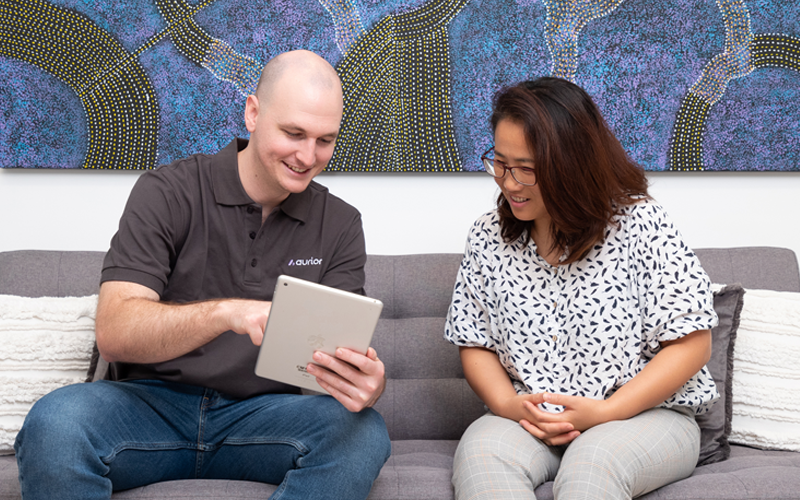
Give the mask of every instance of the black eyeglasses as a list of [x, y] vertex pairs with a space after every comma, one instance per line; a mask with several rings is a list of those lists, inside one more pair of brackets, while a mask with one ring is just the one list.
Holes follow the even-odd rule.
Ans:
[[493, 146], [483, 154], [481, 158], [485, 171], [492, 176], [496, 178], [501, 178], [505, 176], [506, 171], [510, 171], [514, 180], [520, 184], [528, 186], [533, 186], [537, 183], [535, 169], [530, 167], [510, 167], [504, 162], [489, 156], [495, 147]]

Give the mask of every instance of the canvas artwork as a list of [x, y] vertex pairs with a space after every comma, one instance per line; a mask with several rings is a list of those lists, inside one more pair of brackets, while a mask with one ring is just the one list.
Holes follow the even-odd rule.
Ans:
[[248, 137], [242, 120], [246, 96], [254, 90], [262, 65], [279, 52], [301, 48], [316, 51], [334, 65], [342, 78], [346, 109], [330, 170], [366, 172], [466, 172], [480, 170], [479, 156], [493, 143], [488, 120], [493, 94], [503, 86], [545, 75], [560, 76], [581, 85], [592, 95], [630, 155], [649, 171], [800, 171], [800, 1], [789, 0], [271, 0], [0, 0], [0, 168], [149, 169], [195, 153], [215, 153], [235, 136]]

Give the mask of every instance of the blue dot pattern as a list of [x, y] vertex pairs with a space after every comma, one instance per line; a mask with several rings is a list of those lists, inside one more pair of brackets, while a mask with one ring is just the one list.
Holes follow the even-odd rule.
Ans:
[[[494, 351], [509, 374], [518, 393], [552, 392], [604, 400], [640, 372], [659, 351], [661, 342], [677, 339], [697, 330], [710, 329], [718, 324], [709, 279], [692, 250], [686, 246], [664, 209], [653, 201], [640, 200], [624, 209], [607, 230], [603, 242], [595, 246], [584, 259], [571, 264], [552, 266], [538, 255], [533, 241], [526, 245], [523, 237], [509, 244], [502, 240], [496, 210], [481, 216], [471, 227], [464, 256], [457, 278], [445, 328], [445, 339], [458, 346], [480, 346]], [[692, 408], [696, 414], [704, 414], [719, 395], [709, 370], [705, 367], [659, 407], [683, 406]], [[544, 404], [543, 409], [560, 412], [561, 407]]]

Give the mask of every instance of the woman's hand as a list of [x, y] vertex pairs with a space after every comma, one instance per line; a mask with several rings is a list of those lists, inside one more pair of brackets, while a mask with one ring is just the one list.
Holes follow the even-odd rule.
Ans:
[[556, 419], [548, 418], [549, 413], [539, 409], [537, 405], [545, 401], [542, 394], [524, 394], [507, 399], [496, 408], [495, 414], [518, 422], [532, 435], [548, 445], [559, 445], [568, 443], [577, 437], [580, 433], [573, 423], [565, 419]]
[[[576, 396], [560, 395], [548, 393], [528, 395], [523, 405], [528, 416], [520, 421], [521, 425], [531, 434], [546, 444], [553, 446], [567, 444], [579, 436], [581, 432], [612, 419], [607, 416], [607, 405], [605, 401]], [[544, 402], [564, 407], [564, 411], [559, 413], [551, 413], [540, 409], [538, 405]]]

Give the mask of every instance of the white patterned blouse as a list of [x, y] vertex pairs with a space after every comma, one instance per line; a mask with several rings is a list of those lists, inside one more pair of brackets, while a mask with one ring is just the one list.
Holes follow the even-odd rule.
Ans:
[[[458, 346], [480, 346], [494, 351], [509, 374], [518, 394], [547, 392], [605, 399], [637, 374], [660, 351], [660, 342], [676, 339], [698, 330], [711, 328], [717, 325], [709, 279], [692, 250], [687, 247], [663, 208], [653, 201], [643, 200], [625, 208], [606, 233], [604, 241], [594, 247], [584, 259], [568, 265], [552, 266], [537, 254], [535, 243], [523, 244], [525, 235], [513, 243], [503, 242], [496, 210], [482, 216], [474, 223], [469, 234], [464, 257], [457, 278], [445, 328], [445, 339]], [[685, 406], [702, 415], [720, 395], [708, 370], [705, 366], [660, 407]], [[559, 407], [544, 404], [547, 411], [560, 411]]]

